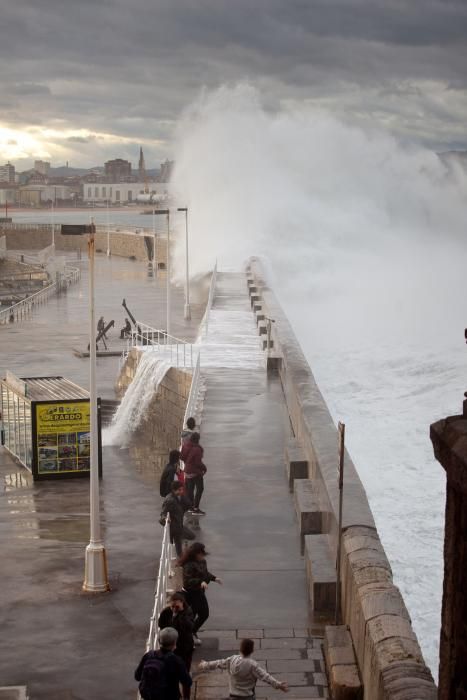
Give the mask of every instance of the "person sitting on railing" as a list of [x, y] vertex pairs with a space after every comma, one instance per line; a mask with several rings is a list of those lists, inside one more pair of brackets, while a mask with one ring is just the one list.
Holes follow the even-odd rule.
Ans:
[[172, 450], [169, 454], [169, 461], [162, 473], [160, 481], [160, 495], [164, 498], [171, 494], [171, 489], [173, 481], [178, 481], [184, 484], [185, 477], [184, 472], [181, 468], [180, 463], [180, 454], [179, 450]]
[[171, 543], [175, 545], [176, 553], [179, 558], [182, 554], [182, 539], [195, 539], [195, 535], [188, 527], [184, 526], [183, 521], [185, 512], [189, 510], [191, 503], [183, 494], [184, 488], [183, 484], [179, 481], [173, 481], [171, 487], [171, 493], [163, 502], [160, 520], [160, 524], [164, 526], [168, 513], [170, 517], [170, 535]]
[[195, 418], [189, 417], [186, 422], [186, 426], [184, 430], [182, 430], [181, 439], [182, 445], [190, 439], [196, 427], [196, 423]]
[[143, 700], [180, 700], [180, 683], [184, 687], [191, 687], [192, 680], [182, 660], [174, 654], [179, 633], [173, 628], [167, 627], [159, 633], [160, 648], [156, 651], [150, 650], [144, 654], [135, 672], [135, 680], [139, 682], [139, 691]]
[[[190, 672], [191, 665], [194, 647], [193, 636], [193, 628], [194, 622], [191, 607], [187, 604], [184, 594], [177, 592], [171, 595], [169, 605], [161, 611], [158, 621], [158, 625], [161, 630], [168, 627], [171, 627], [177, 630], [178, 634], [177, 644], [175, 650], [175, 654], [181, 658], [185, 664], [187, 671]], [[184, 700], [190, 699], [190, 686], [184, 686], [183, 691], [183, 696]]]
[[201, 641], [197, 634], [199, 630], [209, 617], [209, 607], [205, 592], [210, 582], [213, 581], [219, 584], [223, 583], [221, 579], [208, 571], [206, 560], [207, 553], [204, 544], [199, 542], [195, 542], [187, 548], [179, 560], [179, 564], [183, 569], [183, 589], [187, 602], [191, 607], [195, 616], [195, 622], [193, 630], [195, 645], [200, 645]]
[[182, 445], [181, 454], [181, 458], [185, 465], [185, 484], [186, 494], [192, 505], [192, 512], [199, 515], [205, 515], [205, 512], [199, 507], [202, 494], [204, 490], [204, 475], [207, 469], [203, 462], [204, 451], [202, 447], [199, 443], [200, 436], [198, 432], [193, 432], [189, 439]]
[[131, 334], [131, 326], [130, 322], [128, 318], [126, 318], [125, 321], [125, 326], [121, 329], [120, 334], [120, 339], [125, 339], [125, 338], [130, 336]]
[[102, 337], [105, 341], [107, 337], [105, 333], [105, 329], [106, 325], [103, 316], [101, 316], [99, 320], [97, 325], [97, 329], [98, 335], [102, 333]]

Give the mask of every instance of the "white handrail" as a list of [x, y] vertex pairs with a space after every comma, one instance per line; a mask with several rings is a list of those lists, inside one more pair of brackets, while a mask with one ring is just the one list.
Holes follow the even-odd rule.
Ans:
[[198, 355], [195, 367], [193, 371], [191, 385], [185, 411], [184, 418], [183, 426], [185, 426], [188, 418], [194, 416], [198, 397], [201, 373], [200, 353]]
[[[171, 335], [164, 330], [155, 328], [136, 320], [136, 328], [132, 328], [130, 345], [134, 347], [139, 345], [150, 346], [152, 350], [160, 353], [162, 357], [176, 367], [193, 367], [193, 344]], [[122, 361], [124, 356], [128, 356], [128, 348], [122, 355]]]
[[146, 651], [155, 649], [157, 641], [158, 619], [162, 610], [166, 605], [169, 579], [174, 575], [172, 568], [172, 558], [173, 546], [170, 542], [170, 518], [168, 514], [166, 520], [163, 535], [161, 553], [155, 591], [153, 611], [150, 620], [149, 632], [146, 645]]
[[[0, 311], [0, 325], [12, 322], [16, 322], [21, 320], [31, 313], [34, 307], [44, 303], [53, 295], [59, 291], [57, 283], [53, 282], [37, 292], [18, 302]], [[79, 281], [81, 274], [80, 268], [73, 268], [67, 267], [63, 276], [63, 278], [67, 285]]]
[[204, 327], [204, 334], [206, 338], [208, 332], [209, 322], [209, 318], [214, 298], [216, 285], [217, 273], [217, 260], [216, 261], [212, 273], [209, 292], [208, 299], [204, 316], [202, 323]]

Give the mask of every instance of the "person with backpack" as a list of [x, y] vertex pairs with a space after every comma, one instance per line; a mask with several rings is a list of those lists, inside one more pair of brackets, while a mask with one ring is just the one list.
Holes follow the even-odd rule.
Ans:
[[199, 515], [205, 515], [205, 512], [199, 507], [202, 494], [204, 490], [204, 475], [207, 469], [203, 462], [204, 451], [201, 445], [199, 444], [200, 436], [198, 432], [193, 432], [189, 440], [182, 444], [181, 457], [185, 465], [185, 482], [186, 494], [192, 504], [192, 512]]
[[160, 480], [160, 495], [164, 498], [170, 494], [173, 481], [179, 481], [183, 484], [185, 476], [184, 473], [180, 467], [180, 454], [179, 450], [171, 450], [169, 454], [169, 461], [162, 473]]
[[135, 672], [135, 680], [139, 682], [139, 691], [143, 700], [180, 700], [180, 684], [184, 687], [191, 687], [192, 683], [191, 677], [187, 671], [184, 662], [174, 654], [178, 637], [177, 631], [171, 627], [167, 627], [160, 632], [159, 637], [160, 648], [156, 651], [152, 650], [144, 654]]
[[[158, 621], [158, 625], [161, 630], [168, 627], [174, 628], [178, 633], [177, 645], [174, 653], [182, 659], [188, 672], [190, 671], [194, 647], [193, 636], [193, 613], [190, 607], [187, 603], [184, 595], [179, 592], [171, 594], [169, 605], [161, 611]], [[183, 696], [185, 700], [190, 699], [190, 686], [184, 686], [183, 691]]]
[[181, 558], [182, 552], [182, 539], [186, 539], [191, 540], [195, 539], [195, 535], [188, 527], [183, 524], [185, 512], [189, 510], [191, 506], [190, 502], [183, 494], [184, 487], [180, 481], [173, 481], [171, 487], [171, 493], [163, 502], [159, 523], [164, 526], [168, 514], [170, 517], [170, 535], [171, 543], [175, 545], [177, 556]]
[[240, 646], [240, 653], [223, 659], [214, 660], [209, 662], [201, 661], [198, 667], [198, 671], [201, 672], [218, 669], [227, 670], [229, 675], [229, 680], [230, 698], [241, 698], [244, 700], [255, 700], [256, 684], [258, 680], [262, 681], [284, 692], [288, 692], [288, 684], [277, 680], [258, 664], [251, 656], [254, 650], [254, 641], [250, 639], [242, 639]]
[[203, 543], [195, 542], [187, 548], [179, 560], [179, 565], [183, 570], [183, 592], [187, 602], [191, 607], [195, 618], [195, 622], [193, 628], [193, 634], [196, 645], [200, 645], [201, 641], [197, 634], [199, 630], [209, 617], [209, 607], [205, 592], [210, 582], [213, 581], [222, 585], [222, 580], [208, 571], [206, 561], [207, 552]]

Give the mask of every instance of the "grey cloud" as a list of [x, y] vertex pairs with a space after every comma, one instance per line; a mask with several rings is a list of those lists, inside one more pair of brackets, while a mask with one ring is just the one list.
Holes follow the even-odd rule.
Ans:
[[[167, 141], [166, 147], [154, 147], [155, 158], [168, 155], [173, 124], [181, 110], [205, 87], [214, 88], [226, 82], [248, 79], [262, 88], [266, 105], [272, 110], [285, 100], [326, 100], [333, 110], [342, 113], [345, 109], [391, 125], [396, 132], [410, 133], [410, 120], [403, 102], [408, 101], [424, 112], [424, 139], [436, 146], [449, 141], [449, 128], [454, 130], [456, 142], [467, 138], [459, 133], [459, 116], [456, 111], [449, 126], [449, 105], [443, 110], [436, 101], [434, 82], [464, 94], [467, 87], [467, 3], [463, 0], [199, 0], [84, 0], [64, 3], [60, 0], [5, 0], [0, 28], [0, 59], [6, 68], [0, 77], [0, 94], [13, 96], [0, 105], [0, 120], [11, 125], [46, 124], [58, 119], [65, 126], [115, 134], [131, 138], [153, 138]], [[420, 131], [416, 125], [411, 133], [416, 140]], [[8, 85], [24, 86], [8, 93]], [[439, 126], [446, 119], [445, 133]]]

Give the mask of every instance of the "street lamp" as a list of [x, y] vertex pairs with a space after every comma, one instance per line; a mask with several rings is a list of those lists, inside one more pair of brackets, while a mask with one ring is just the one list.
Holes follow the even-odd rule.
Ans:
[[189, 250], [188, 227], [188, 207], [179, 207], [177, 210], [180, 212], [185, 212], [185, 243], [186, 265], [185, 299], [184, 316], [185, 320], [191, 320], [190, 296], [189, 279]]
[[52, 200], [52, 254], [54, 257], [55, 253], [55, 216], [54, 203]]
[[106, 218], [107, 222], [107, 252], [106, 250], [107, 257], [110, 257], [111, 253], [110, 248], [110, 234], [109, 213], [109, 202], [107, 199], [107, 209], [106, 214], [107, 214]]
[[83, 590], [87, 592], [103, 592], [109, 590], [105, 547], [101, 533], [99, 494], [98, 434], [96, 367], [95, 315], [94, 302], [94, 274], [95, 236], [96, 226], [91, 218], [91, 225], [62, 225], [61, 230], [62, 235], [81, 235], [88, 234], [89, 280], [89, 345], [90, 367], [90, 542], [86, 548], [85, 561], [85, 573], [83, 585]]
[[167, 219], [167, 258], [166, 269], [167, 273], [166, 286], [166, 302], [167, 306], [166, 311], [166, 333], [168, 337], [170, 335], [171, 325], [170, 295], [170, 209], [162, 209], [160, 210], [154, 210], [154, 215], [166, 215]]

